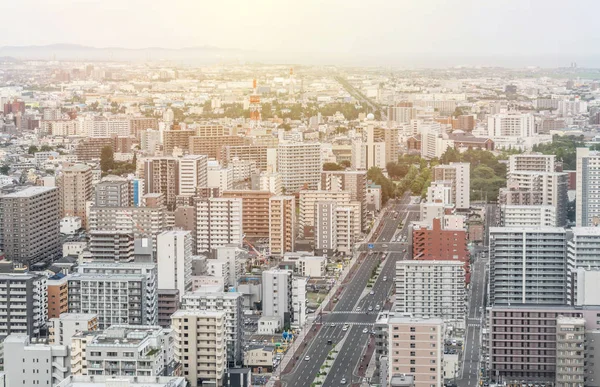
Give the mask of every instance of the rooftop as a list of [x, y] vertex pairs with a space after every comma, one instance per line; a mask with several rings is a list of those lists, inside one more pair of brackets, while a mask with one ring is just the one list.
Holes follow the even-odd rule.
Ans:
[[52, 187], [32, 186], [21, 190], [3, 195], [0, 197], [7, 198], [25, 198], [30, 197], [58, 189], [56, 187]]

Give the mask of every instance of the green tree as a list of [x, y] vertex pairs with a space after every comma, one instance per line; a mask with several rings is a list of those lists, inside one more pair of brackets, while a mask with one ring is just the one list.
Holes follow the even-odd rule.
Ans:
[[0, 166], [0, 174], [3, 175], [8, 175], [10, 171], [10, 167], [7, 165], [4, 165]]
[[114, 152], [112, 146], [104, 146], [101, 151], [101, 157], [100, 161], [101, 171], [106, 173], [113, 169], [115, 163], [114, 160]]
[[40, 151], [44, 152], [48, 152], [53, 150], [53, 148], [51, 146], [47, 145], [42, 145], [40, 149]]
[[344, 167], [336, 163], [332, 162], [328, 162], [323, 164], [323, 171], [340, 171], [345, 169]]
[[33, 154], [37, 152], [39, 152], [39, 150], [37, 146], [33, 145], [32, 145], [30, 146], [29, 146], [28, 150], [28, 154], [32, 155]]

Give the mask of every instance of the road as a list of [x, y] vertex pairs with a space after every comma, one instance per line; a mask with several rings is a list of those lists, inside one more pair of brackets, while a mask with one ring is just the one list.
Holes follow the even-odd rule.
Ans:
[[481, 363], [481, 331], [484, 326], [485, 312], [485, 304], [487, 288], [487, 283], [486, 266], [488, 262], [487, 255], [487, 248], [489, 240], [489, 228], [497, 225], [497, 218], [496, 205], [486, 205], [484, 240], [484, 248], [476, 250], [477, 252], [471, 268], [471, 280], [469, 296], [469, 305], [467, 323], [467, 328], [465, 334], [464, 349], [462, 367], [456, 384], [461, 387], [474, 387], [478, 385], [479, 375]]
[[[369, 307], [375, 309], [377, 305], [383, 307], [394, 286], [395, 264], [396, 260], [403, 259], [406, 253], [390, 253], [383, 266], [380, 274], [372, 289], [373, 295], [366, 286], [368, 281], [377, 265], [388, 253], [382, 252], [376, 252], [365, 257], [363, 263], [358, 263], [354, 275], [346, 286], [332, 312], [323, 315], [323, 324], [317, 335], [307, 346], [292, 373], [283, 376], [282, 380], [285, 387], [305, 387], [310, 386], [333, 346], [345, 337], [345, 341], [327, 378], [324, 385], [328, 386], [339, 383], [341, 379], [358, 381], [358, 377], [352, 375], [361, 356], [362, 350], [366, 345], [369, 337], [369, 333], [362, 333], [365, 327], [370, 331], [377, 317], [377, 311], [368, 312]], [[382, 221], [382, 227], [377, 242], [389, 241], [397, 231], [399, 222], [404, 220], [404, 226], [418, 217], [418, 205], [409, 205], [409, 197], [404, 197], [400, 202], [395, 204], [393, 209], [400, 211], [400, 216], [396, 219], [390, 216]], [[349, 325], [347, 331], [342, 330], [345, 323]], [[401, 232], [406, 235], [407, 231], [404, 227]], [[327, 344], [328, 339], [332, 341], [333, 345]], [[310, 360], [303, 360], [307, 355]], [[358, 313], [357, 307], [362, 308]]]

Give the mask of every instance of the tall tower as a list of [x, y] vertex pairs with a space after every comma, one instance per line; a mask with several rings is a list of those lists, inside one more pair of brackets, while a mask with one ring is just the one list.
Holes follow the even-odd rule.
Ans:
[[251, 124], [254, 129], [260, 126], [260, 112], [261, 106], [260, 101], [260, 97], [257, 92], [257, 83], [256, 79], [253, 79], [253, 92], [250, 96], [249, 103], [250, 101], [250, 114]]

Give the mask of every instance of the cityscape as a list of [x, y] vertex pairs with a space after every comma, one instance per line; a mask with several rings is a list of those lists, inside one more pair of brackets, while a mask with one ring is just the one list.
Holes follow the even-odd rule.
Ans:
[[[565, 10], [563, 36], [550, 35], [561, 52], [550, 59], [547, 41], [534, 47], [525, 31], [535, 33], [539, 20], [525, 27], [519, 23], [523, 16], [559, 17], [553, 3], [507, 1], [513, 8], [498, 13], [520, 12], [513, 31], [491, 36], [498, 23], [455, 52], [438, 49], [471, 27], [461, 26], [446, 37], [447, 19], [406, 43], [406, 25], [390, 33], [390, 11], [410, 6], [377, 1], [373, 10], [357, 2], [273, 6], [268, 2], [203, 5], [204, 26], [189, 27], [197, 5], [170, 4], [159, 27], [159, 3], [150, 0], [148, 10], [126, 4], [64, 0], [39, 23], [49, 4], [27, 0], [0, 29], [6, 37], [25, 11], [34, 15], [29, 32], [0, 47], [0, 387], [33, 386], [64, 387], [600, 387], [600, 62], [576, 40], [570, 45], [573, 10]], [[467, 2], [456, 0], [463, 8], [449, 10], [447, 1], [410, 5], [416, 19], [448, 12], [457, 24], [476, 14], [471, 26], [499, 22], [490, 5], [477, 5], [459, 18]], [[297, 19], [313, 14], [313, 26], [302, 41]], [[578, 34], [593, 38], [593, 31], [582, 25]], [[505, 51], [495, 57], [485, 41]], [[172, 27], [174, 14], [181, 18], [181, 30]], [[77, 13], [72, 25], [58, 26]], [[146, 22], [158, 26], [142, 33]], [[360, 17], [355, 30], [347, 26]]]

